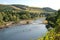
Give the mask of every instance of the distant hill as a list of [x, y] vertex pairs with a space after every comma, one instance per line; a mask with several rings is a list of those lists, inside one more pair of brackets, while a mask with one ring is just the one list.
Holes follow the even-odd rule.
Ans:
[[53, 9], [48, 7], [45, 7], [42, 9], [48, 12], [54, 12], [57, 11]]
[[31, 7], [24, 5], [17, 4], [7, 5], [0, 4], [0, 11], [22, 11], [22, 10], [31, 12], [35, 13], [39, 13], [48, 12], [54, 12], [57, 11], [48, 7], [42, 8], [35, 7]]
[[4, 5], [0, 4], [0, 12], [9, 11], [14, 11], [21, 10], [21, 9], [14, 6], [8, 5]]
[[44, 12], [46, 11], [41, 8], [35, 7], [31, 7], [24, 5], [19, 5], [13, 4], [15, 5], [11, 5], [14, 6], [23, 10], [31, 12], [38, 13]]
[[15, 4], [11, 5], [21, 9], [25, 10], [28, 6], [24, 5]]

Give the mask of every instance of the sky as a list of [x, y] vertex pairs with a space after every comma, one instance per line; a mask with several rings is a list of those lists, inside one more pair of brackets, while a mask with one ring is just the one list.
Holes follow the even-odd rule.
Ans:
[[0, 4], [21, 4], [30, 6], [37, 7], [48, 7], [52, 8], [56, 10], [60, 9], [60, 0], [0, 0]]

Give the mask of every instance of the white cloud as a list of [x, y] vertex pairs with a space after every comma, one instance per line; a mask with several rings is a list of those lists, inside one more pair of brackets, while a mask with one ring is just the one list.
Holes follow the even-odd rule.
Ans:
[[8, 0], [4, 1], [6, 0], [1, 0], [0, 3], [5, 4], [14, 4], [12, 3], [17, 4], [22, 4], [31, 6], [42, 7], [50, 7], [57, 10], [58, 9], [60, 8], [60, 0]]

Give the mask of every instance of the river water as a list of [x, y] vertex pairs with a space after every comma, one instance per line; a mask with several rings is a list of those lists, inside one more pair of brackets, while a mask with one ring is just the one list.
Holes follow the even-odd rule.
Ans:
[[5, 28], [1, 30], [0, 31], [0, 40], [38, 40], [36, 39], [45, 35], [47, 31], [46, 26], [45, 24], [39, 24], [42, 23], [45, 19], [46, 18], [41, 18], [36, 20], [35, 19], [32, 23], [32, 24], [21, 25], [17, 24], [19, 25], [12, 25], [14, 26], [9, 28]]

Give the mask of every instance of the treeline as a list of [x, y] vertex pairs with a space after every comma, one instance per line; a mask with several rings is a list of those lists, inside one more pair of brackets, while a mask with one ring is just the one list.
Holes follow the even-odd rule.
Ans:
[[[48, 24], [47, 27], [49, 31], [48, 32], [45, 37], [43, 37], [37, 40], [60, 40], [60, 10], [57, 11], [55, 16], [51, 16], [47, 17], [46, 21], [47, 20], [48, 20]], [[50, 29], [48, 28], [53, 27]]]
[[56, 28], [57, 29], [60, 25], [60, 10], [58, 10], [55, 14], [57, 15], [53, 16], [50, 16], [45, 19], [49, 21], [48, 22], [49, 27]]
[[[16, 5], [18, 4], [14, 5], [6, 5], [0, 4], [0, 25], [5, 23], [6, 22], [12, 21], [17, 22], [24, 19], [34, 19], [41, 16], [41, 17], [48, 16], [53, 13], [49, 13], [51, 12], [55, 12], [54, 11], [50, 11], [44, 10], [45, 8], [44, 9], [43, 8], [31, 7], [23, 5]], [[48, 8], [47, 8], [45, 9], [50, 9], [52, 10], [54, 9]], [[46, 15], [45, 13], [46, 11]], [[55, 9], [55, 11], [56, 11], [56, 10]]]
[[11, 11], [3, 11], [5, 12], [0, 12], [0, 25], [4, 24], [4, 22], [7, 22], [12, 21], [17, 22], [21, 20], [33, 19], [40, 16], [41, 15], [37, 13], [33, 13], [26, 11], [21, 11], [17, 12]]

